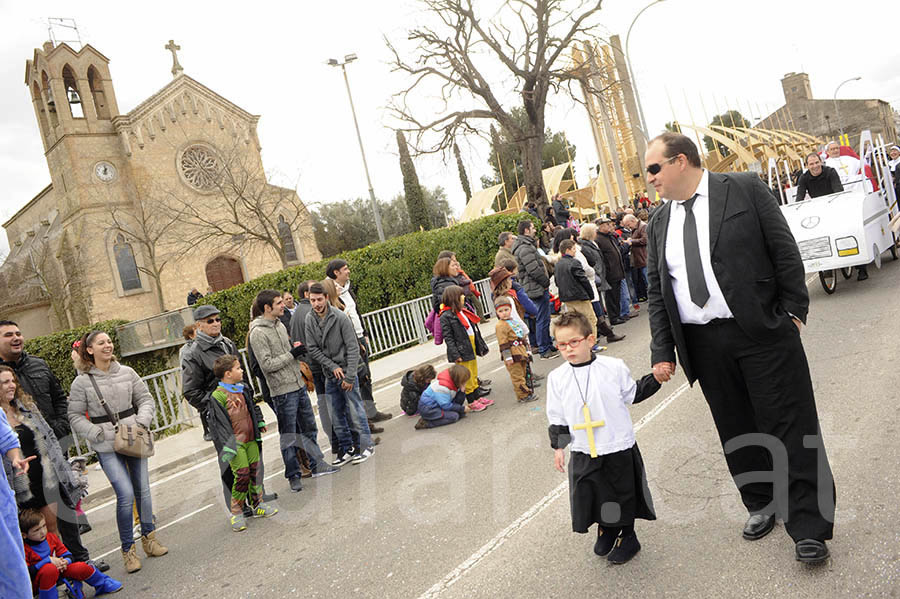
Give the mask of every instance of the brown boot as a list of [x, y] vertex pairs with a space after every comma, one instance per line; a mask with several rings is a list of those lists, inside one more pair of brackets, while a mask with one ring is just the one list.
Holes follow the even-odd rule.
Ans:
[[165, 555], [168, 553], [168, 549], [164, 546], [155, 538], [155, 531], [141, 537], [142, 545], [144, 550], [148, 557], [157, 557]]
[[136, 551], [136, 546], [132, 545], [128, 551], [124, 551], [122, 552], [125, 568], [128, 573], [133, 573], [139, 571], [142, 567]]
[[308, 455], [304, 449], [298, 447], [297, 451], [298, 459], [300, 466], [301, 478], [308, 478], [312, 476], [309, 459]]

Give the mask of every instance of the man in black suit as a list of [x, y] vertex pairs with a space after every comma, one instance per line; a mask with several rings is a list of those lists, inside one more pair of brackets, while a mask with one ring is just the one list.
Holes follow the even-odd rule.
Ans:
[[645, 156], [649, 182], [667, 202], [653, 214], [648, 228], [648, 262], [651, 357], [654, 372], [662, 381], [674, 374], [676, 353], [690, 383], [699, 381], [717, 428], [729, 469], [750, 515], [742, 535], [749, 540], [760, 539], [774, 528], [776, 512], [783, 517], [786, 529], [795, 542], [796, 559], [805, 562], [820, 562], [829, 556], [825, 540], [832, 538], [834, 515], [834, 486], [821, 435], [807, 360], [800, 338], [800, 330], [807, 317], [809, 299], [799, 250], [774, 197], [754, 173], [709, 173], [702, 168], [696, 146], [684, 135], [667, 132], [651, 141]]

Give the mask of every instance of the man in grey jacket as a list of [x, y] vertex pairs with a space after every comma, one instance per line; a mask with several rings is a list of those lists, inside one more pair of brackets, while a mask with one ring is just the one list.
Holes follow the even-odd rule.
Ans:
[[301, 344], [292, 345], [281, 318], [285, 309], [281, 292], [274, 290], [262, 290], [255, 298], [255, 309], [262, 314], [250, 323], [249, 339], [260, 367], [268, 385], [277, 416], [281, 451], [285, 467], [285, 475], [293, 492], [299, 492], [302, 488], [300, 462], [297, 455], [301, 444], [309, 457], [312, 477], [335, 473], [338, 469], [328, 465], [317, 443], [317, 429], [314, 415], [298, 359], [304, 348]]
[[559, 352], [552, 345], [550, 333], [550, 314], [549, 291], [550, 279], [543, 259], [538, 251], [535, 236], [536, 230], [533, 221], [525, 219], [518, 223], [518, 236], [512, 248], [512, 252], [518, 264], [518, 277], [529, 298], [534, 302], [538, 309], [535, 326], [530, 328], [534, 333], [533, 346], [538, 348], [542, 359], [551, 359], [559, 356]]
[[[359, 346], [354, 327], [347, 315], [330, 305], [324, 287], [317, 283], [310, 286], [309, 297], [312, 308], [305, 321], [305, 336], [309, 355], [321, 365], [326, 377], [326, 392], [332, 404], [332, 423], [339, 443], [338, 458], [333, 464], [338, 465], [351, 461], [358, 464], [368, 459], [374, 452], [368, 421], [360, 398], [357, 371], [359, 360]], [[355, 444], [347, 422], [359, 438]]]

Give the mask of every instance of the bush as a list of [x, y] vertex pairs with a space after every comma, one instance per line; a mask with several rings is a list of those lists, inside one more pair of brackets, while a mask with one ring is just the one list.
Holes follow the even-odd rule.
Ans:
[[[412, 233], [335, 256], [347, 261], [352, 271], [351, 278], [358, 295], [358, 312], [362, 314], [430, 294], [430, 284], [432, 269], [438, 253], [443, 250], [454, 251], [467, 274], [474, 280], [484, 278], [492, 267], [497, 248], [497, 238], [501, 231], [516, 231], [518, 221], [528, 217], [540, 226], [539, 220], [524, 213], [513, 215], [496, 215], [446, 228]], [[303, 280], [323, 280], [328, 259], [267, 274], [245, 283], [204, 297], [197, 304], [213, 304], [222, 311], [223, 334], [233, 339], [238, 346], [243, 346], [249, 325], [251, 304], [257, 293], [264, 289], [289, 290], [293, 293]]]
[[[25, 352], [44, 359], [67, 392], [76, 374], [71, 358], [72, 343], [91, 330], [101, 330], [109, 334], [114, 344], [117, 344], [116, 326], [126, 324], [126, 320], [107, 320], [99, 323], [58, 332], [48, 335], [27, 340], [25, 344]], [[166, 369], [168, 358], [173, 351], [177, 352], [177, 347], [139, 355], [121, 358], [121, 363], [130, 366], [141, 376], [146, 376]]]

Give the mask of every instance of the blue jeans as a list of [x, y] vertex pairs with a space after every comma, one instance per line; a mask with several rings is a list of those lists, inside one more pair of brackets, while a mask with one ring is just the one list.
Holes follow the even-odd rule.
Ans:
[[638, 298], [647, 298], [648, 288], [647, 267], [641, 267], [639, 268], [632, 268], [632, 275], [636, 296]]
[[122, 550], [127, 552], [134, 543], [133, 538], [133, 505], [136, 504], [141, 525], [141, 534], [145, 536], [154, 531], [152, 507], [147, 459], [127, 456], [113, 452], [98, 452], [98, 459], [104, 472], [116, 494], [116, 519]]
[[545, 290], [543, 295], [539, 298], [533, 300], [538, 309], [535, 328], [536, 343], [539, 353], [545, 353], [553, 348], [550, 335], [550, 314], [549, 291]]
[[280, 448], [285, 467], [285, 476], [288, 480], [302, 476], [297, 451], [301, 446], [306, 452], [310, 461], [310, 468], [315, 472], [319, 465], [324, 463], [324, 457], [317, 443], [317, 427], [310, 400], [305, 388], [299, 390], [271, 397], [275, 406], [279, 432]]
[[632, 303], [629, 289], [625, 279], [622, 279], [619, 284], [620, 286], [620, 312], [621, 318], [626, 318], [630, 312]]
[[353, 377], [353, 387], [349, 390], [344, 390], [338, 380], [331, 376], [327, 376], [326, 385], [326, 393], [330, 399], [332, 408], [331, 419], [338, 442], [338, 456], [342, 455], [355, 446], [351, 432], [352, 428], [359, 438], [357, 449], [363, 450], [372, 446], [371, 434], [360, 396], [358, 377]]

